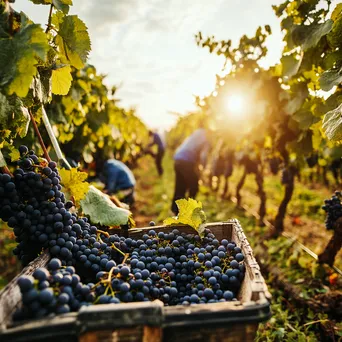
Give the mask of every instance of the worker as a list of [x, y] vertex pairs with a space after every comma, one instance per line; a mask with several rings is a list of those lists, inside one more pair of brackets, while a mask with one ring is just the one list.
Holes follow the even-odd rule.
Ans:
[[97, 161], [97, 170], [101, 180], [105, 183], [105, 192], [110, 195], [116, 194], [120, 201], [129, 205], [133, 205], [134, 201], [134, 190], [136, 182], [135, 178], [131, 170], [122, 162], [118, 160], [114, 159], [109, 159], [101, 165], [101, 161]]
[[210, 146], [208, 136], [209, 130], [202, 125], [202, 127], [198, 129], [179, 146], [174, 155], [175, 185], [174, 197], [173, 197], [171, 209], [177, 216], [178, 210], [176, 203], [176, 200], [186, 197], [187, 193], [190, 198], [195, 198], [199, 188], [198, 181], [199, 183], [199, 165], [205, 166], [205, 162]]
[[[163, 173], [162, 161], [165, 151], [165, 147], [163, 142], [159, 134], [155, 132], [151, 131], [149, 131], [149, 136], [151, 140], [150, 144], [148, 146], [148, 150], [150, 154], [154, 157], [157, 169], [159, 175], [160, 177]], [[151, 149], [153, 146], [157, 146], [157, 152], [155, 153], [152, 152]]]

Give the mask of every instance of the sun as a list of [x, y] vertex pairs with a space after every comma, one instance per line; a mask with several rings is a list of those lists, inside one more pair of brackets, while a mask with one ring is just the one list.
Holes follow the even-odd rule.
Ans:
[[229, 96], [228, 97], [226, 101], [226, 106], [230, 114], [237, 115], [235, 114], [240, 114], [243, 112], [244, 108], [244, 99], [242, 95], [238, 94], [233, 94]]

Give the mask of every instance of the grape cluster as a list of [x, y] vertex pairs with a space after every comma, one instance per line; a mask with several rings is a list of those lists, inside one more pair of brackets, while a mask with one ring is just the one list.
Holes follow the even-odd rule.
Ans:
[[0, 218], [13, 228], [18, 244], [13, 252], [21, 261], [24, 266], [36, 258], [43, 249], [49, 249], [51, 255], [57, 257], [63, 261], [63, 265], [74, 266], [78, 264], [78, 270], [86, 272], [91, 268], [94, 274], [106, 267], [106, 262], [110, 259], [118, 260], [123, 258], [125, 247], [117, 236], [112, 238], [107, 234], [101, 239], [96, 227], [90, 225], [87, 218], [81, 217], [69, 210], [74, 206], [71, 201], [66, 202], [60, 181], [56, 163], [52, 161], [48, 163], [45, 159], [39, 158], [24, 146], [20, 146], [21, 157], [12, 177], [7, 174], [0, 174]]
[[0, 217], [3, 221], [7, 222], [9, 227], [12, 227], [18, 244], [14, 251], [24, 265], [33, 260], [42, 249], [48, 247], [49, 240], [55, 239], [58, 233], [61, 233], [70, 222], [71, 216], [65, 208], [65, 195], [61, 192], [60, 177], [57, 170], [57, 164], [52, 161], [48, 164], [46, 160], [37, 157], [33, 151], [28, 151], [26, 146], [20, 146], [19, 150], [21, 154], [21, 158], [18, 162], [18, 167], [14, 172], [12, 177], [7, 174], [0, 174]]
[[[22, 292], [24, 307], [17, 315], [17, 319], [41, 317], [50, 314], [56, 314], [74, 311], [85, 305], [118, 303], [160, 300], [167, 306], [172, 305], [190, 305], [231, 301], [235, 301], [245, 274], [244, 257], [239, 247], [235, 243], [224, 239], [220, 243], [208, 229], [203, 240], [198, 235], [181, 233], [176, 229], [169, 233], [158, 232], [151, 230], [140, 239], [126, 238], [111, 234], [108, 239], [125, 245], [128, 252], [120, 265], [108, 257], [101, 258], [105, 253], [100, 254], [102, 270], [97, 273], [88, 284], [82, 284], [79, 277], [72, 266], [61, 266], [59, 259], [52, 259], [48, 266], [48, 270], [39, 269], [34, 272], [33, 277], [20, 277], [18, 283]], [[103, 239], [105, 234], [101, 233]]]
[[78, 311], [81, 306], [90, 304], [93, 300], [93, 296], [88, 296], [89, 290], [88, 286], [82, 284], [79, 276], [75, 273], [75, 269], [71, 266], [67, 267], [62, 267], [61, 261], [56, 258], [51, 259], [46, 268], [39, 268], [35, 270], [32, 276], [23, 276], [18, 279], [18, 285], [21, 291], [23, 304], [22, 308], [16, 311], [14, 315], [14, 320], [21, 320], [29, 318], [41, 318], [53, 314], [61, 314], [73, 311]]
[[325, 222], [325, 225], [328, 230], [333, 230], [336, 220], [342, 217], [342, 205], [341, 201], [342, 195], [340, 191], [336, 191], [334, 195], [329, 199], [324, 201], [325, 204], [321, 207], [327, 214]]

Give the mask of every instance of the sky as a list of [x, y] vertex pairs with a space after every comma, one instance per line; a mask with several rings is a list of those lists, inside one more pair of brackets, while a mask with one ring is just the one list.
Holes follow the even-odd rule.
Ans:
[[[138, 115], [150, 128], [162, 130], [170, 128], [178, 119], [174, 112], [183, 114], [196, 108], [194, 104], [194, 95], [203, 96], [210, 94], [214, 90], [215, 82], [215, 75], [221, 72], [224, 61], [223, 57], [210, 54], [208, 50], [196, 46], [194, 35], [200, 30], [204, 37], [213, 35], [220, 40], [231, 39], [236, 46], [242, 34], [253, 35], [258, 26], [268, 24], [272, 27], [273, 34], [267, 42], [270, 54], [264, 63], [270, 65], [275, 64], [281, 56], [282, 44], [282, 35], [280, 31], [280, 22], [273, 12], [271, 5], [282, 3], [284, 0], [95, 0], [73, 0], [73, 6], [69, 14], [77, 14], [86, 24], [89, 30], [92, 46], [89, 62], [95, 66], [99, 72], [107, 75], [105, 83], [109, 86], [118, 85], [119, 89], [116, 97], [121, 100], [120, 104], [126, 108], [135, 107]], [[48, 16], [49, 6], [35, 5], [28, 0], [16, 0], [13, 7], [18, 11], [24, 11], [34, 22], [46, 25]]]

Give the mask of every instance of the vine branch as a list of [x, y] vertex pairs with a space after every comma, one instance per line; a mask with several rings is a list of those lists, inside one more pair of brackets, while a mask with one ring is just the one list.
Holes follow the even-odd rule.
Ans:
[[40, 144], [43, 150], [44, 154], [44, 156], [47, 160], [49, 163], [51, 160], [51, 159], [49, 155], [43, 140], [40, 133], [37, 125], [33, 116], [31, 112], [31, 110], [28, 110], [34, 130], [38, 138]]
[[42, 119], [49, 136], [50, 139], [54, 149], [57, 155], [57, 158], [63, 162], [68, 170], [72, 169], [71, 168], [70, 164], [68, 162], [65, 157], [64, 157], [54, 133], [46, 113], [44, 106], [42, 106]]
[[47, 27], [45, 31], [45, 33], [49, 33], [47, 32], [49, 31], [51, 27], [51, 23], [52, 17], [53, 7], [54, 7], [52, 3], [50, 6], [48, 21]]

